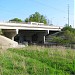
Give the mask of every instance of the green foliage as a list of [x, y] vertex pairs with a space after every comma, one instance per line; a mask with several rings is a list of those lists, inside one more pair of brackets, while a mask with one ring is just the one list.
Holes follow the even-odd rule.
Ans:
[[56, 36], [52, 36], [52, 40], [49, 41], [57, 44], [63, 44], [63, 39], [60, 37]]
[[15, 22], [22, 22], [22, 20], [18, 18], [15, 18], [8, 21]]
[[68, 40], [68, 43], [75, 43], [75, 35], [72, 31], [68, 30], [67, 29], [64, 33], [65, 38], [68, 38], [65, 40]]
[[66, 43], [70, 44], [75, 43], [75, 28], [74, 30], [71, 26], [67, 26], [65, 27], [61, 30], [65, 33], [63, 34], [64, 36], [68, 42]]
[[0, 54], [0, 74], [3, 75], [9, 75], [7, 74], [12, 75], [75, 75], [75, 51], [71, 50], [62, 50], [56, 49], [46, 48], [30, 46], [28, 47], [26, 47], [22, 49], [10, 49], [5, 52], [2, 54]]
[[25, 20], [26, 23], [30, 21], [29, 20], [27, 17]]
[[27, 18], [26, 17], [25, 22], [37, 22], [47, 24], [47, 20], [46, 17], [45, 17], [38, 12], [35, 12], [35, 13], [29, 16], [29, 18]]
[[[56, 44], [58, 44], [58, 45], [67, 45], [67, 46], [73, 46], [73, 44], [75, 44], [75, 29], [72, 28], [71, 26], [66, 26], [66, 27], [64, 27], [61, 32], [59, 32], [59, 34], [56, 34], [56, 35], [52, 36], [50, 38], [52, 38], [52, 40], [48, 41], [54, 43], [55, 42]], [[61, 33], [62, 32], [62, 33]]]
[[70, 30], [68, 31], [75, 32], [75, 28], [74, 30], [71, 26], [66, 26], [61, 30], [63, 31]]

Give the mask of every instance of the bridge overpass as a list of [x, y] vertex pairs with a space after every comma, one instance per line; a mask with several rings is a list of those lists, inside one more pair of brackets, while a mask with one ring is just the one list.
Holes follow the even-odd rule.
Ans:
[[3, 32], [4, 35], [9, 38], [13, 40], [18, 42], [19, 43], [23, 43], [25, 41], [33, 43], [45, 43], [45, 37], [46, 35], [54, 33], [58, 31], [61, 31], [62, 27], [56, 26], [51, 26], [42, 24], [44, 23], [40, 23], [32, 22], [27, 24], [23, 23], [11, 23], [7, 22], [3, 23], [5, 22], [0, 22], [0, 28]]

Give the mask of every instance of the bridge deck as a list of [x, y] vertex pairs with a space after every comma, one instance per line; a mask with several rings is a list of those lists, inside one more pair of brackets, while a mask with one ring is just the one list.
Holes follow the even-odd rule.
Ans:
[[58, 26], [54, 26], [42, 25], [36, 25], [28, 24], [16, 23], [2, 23], [1, 21], [0, 25], [0, 29], [16, 29], [29, 30], [48, 30], [59, 31], [63, 28]]

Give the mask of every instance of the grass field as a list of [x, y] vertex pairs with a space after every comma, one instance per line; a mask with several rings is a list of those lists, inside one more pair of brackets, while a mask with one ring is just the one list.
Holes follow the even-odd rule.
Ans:
[[0, 50], [0, 75], [75, 75], [75, 51], [70, 49], [66, 49], [59, 47], [61, 48], [51, 48], [36, 46], [29, 46], [24, 48], [18, 49], [9, 49], [5, 51]]

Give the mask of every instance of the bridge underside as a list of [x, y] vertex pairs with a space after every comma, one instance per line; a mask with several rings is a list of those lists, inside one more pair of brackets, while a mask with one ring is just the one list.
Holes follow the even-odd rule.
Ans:
[[45, 36], [49, 34], [55, 33], [57, 31], [53, 31], [43, 30], [18, 30], [18, 34], [17, 31], [14, 29], [4, 29], [2, 30], [4, 35], [9, 38], [13, 40], [19, 42], [17, 43], [22, 43], [22, 44], [26, 42], [30, 43], [28, 44], [34, 44], [32, 43], [39, 44], [44, 44], [45, 42]]
[[18, 42], [19, 43], [27, 42], [30, 43], [44, 43], [44, 37], [47, 33], [47, 31], [43, 31], [33, 30], [19, 30], [19, 33], [15, 36], [14, 40]]

